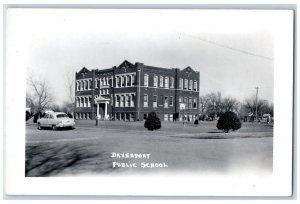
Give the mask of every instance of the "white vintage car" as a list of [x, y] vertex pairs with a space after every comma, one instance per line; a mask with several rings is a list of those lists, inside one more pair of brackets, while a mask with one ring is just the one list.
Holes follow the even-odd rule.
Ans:
[[63, 112], [48, 112], [50, 113], [46, 113], [44, 117], [37, 120], [38, 129], [40, 129], [44, 127], [48, 127], [54, 129], [52, 130], [56, 130], [58, 128], [68, 127], [73, 128], [75, 127], [75, 122], [73, 118], [69, 118], [67, 114]]

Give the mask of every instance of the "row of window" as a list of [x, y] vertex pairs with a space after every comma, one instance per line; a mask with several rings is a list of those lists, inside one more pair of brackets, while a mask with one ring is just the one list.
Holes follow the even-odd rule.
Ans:
[[91, 119], [91, 114], [89, 113], [76, 113], [75, 116], [76, 119]]
[[[159, 106], [163, 106], [164, 108], [173, 107], [174, 101], [174, 97], [172, 96], [157, 95], [153, 95], [153, 102], [152, 106], [153, 108], [157, 108], [158, 104]], [[198, 104], [198, 100], [197, 98], [185, 97], [179, 97], [179, 103], [184, 103], [186, 108], [191, 109], [196, 108], [198, 107], [197, 102]], [[148, 94], [144, 94], [144, 107], [149, 107], [149, 103]]]
[[109, 89], [100, 89], [100, 95], [109, 95]]
[[78, 96], [80, 97], [76, 97], [76, 107], [91, 107], [91, 96]]
[[[136, 84], [136, 78], [135, 73], [131, 73], [133, 74], [121, 75], [116, 75], [115, 77], [116, 83], [116, 87], [128, 87], [135, 86]], [[153, 87], [170, 88], [174, 88], [174, 77], [166, 77], [162, 76], [154, 75], [153, 82]], [[191, 80], [180, 78], [179, 81], [179, 89], [184, 90], [192, 90], [197, 91], [198, 89], [198, 82], [195, 80]], [[85, 79], [83, 80], [78, 80], [76, 83], [76, 90], [79, 91], [84, 90], [88, 90], [92, 89], [92, 79]], [[111, 77], [103, 77], [105, 78], [95, 79], [95, 88], [97, 88], [103, 86], [107, 86], [111, 85], [109, 80], [113, 78]], [[144, 86], [147, 87], [149, 86], [149, 74], [145, 74], [144, 77]]]
[[76, 85], [76, 89], [77, 91], [86, 90], [92, 89], [92, 79], [86, 79], [82, 80], [77, 80]]
[[[92, 88], [92, 79], [83, 79], [81, 80], [77, 80], [76, 83], [76, 90], [78, 91], [87, 90], [91, 90]], [[95, 88], [98, 88], [100, 86], [109, 86], [110, 84], [110, 79], [112, 79], [112, 77], [105, 77], [103, 78], [99, 78], [95, 79]]]
[[[157, 86], [164, 88], [174, 88], [174, 77], [166, 77], [162, 76], [154, 75], [153, 80], [153, 87], [159, 87]], [[149, 76], [148, 74], [144, 74], [144, 86], [147, 87], [149, 86]]]
[[181, 103], [185, 104], [185, 107], [189, 109], [197, 108], [198, 107], [197, 103], [198, 105], [198, 100], [197, 98], [185, 97], [179, 97], [179, 104], [183, 104]]
[[116, 87], [128, 87], [136, 85], [136, 77], [135, 73], [130, 73], [132, 74], [122, 75], [116, 75], [115, 77], [116, 83]]
[[[135, 94], [133, 93], [129, 94], [116, 94], [115, 97], [115, 107], [133, 107], [136, 105], [134, 104], [135, 98]], [[113, 105], [113, 102], [112, 103]]]
[[180, 78], [179, 81], [179, 89], [184, 90], [192, 90], [197, 91], [198, 89], [198, 84], [196, 80], [195, 81], [191, 80], [185, 79]]
[[97, 87], [101, 86], [99, 87], [104, 86], [109, 86], [110, 84], [110, 78], [112, 81], [112, 77], [104, 77], [102, 78], [96, 78], [95, 81], [95, 88], [99, 88]]
[[[153, 108], [157, 108], [158, 104], [158, 100], [159, 102], [159, 106], [164, 106], [164, 108], [173, 107], [174, 101], [174, 100], [173, 96], [167, 96], [159, 95], [160, 99], [159, 100], [157, 95], [153, 95], [153, 102], [152, 106]], [[149, 103], [148, 96], [147, 94], [144, 94], [144, 107], [149, 107]]]
[[[159, 87], [157, 86], [164, 88], [174, 88], [174, 77], [166, 77], [154, 75], [153, 82], [153, 87]], [[197, 91], [198, 89], [198, 84], [196, 80], [191, 80], [180, 78], [179, 81], [179, 89], [192, 90]], [[146, 74], [144, 76], [144, 86], [147, 87], [149, 86], [149, 76], [150, 75]]]

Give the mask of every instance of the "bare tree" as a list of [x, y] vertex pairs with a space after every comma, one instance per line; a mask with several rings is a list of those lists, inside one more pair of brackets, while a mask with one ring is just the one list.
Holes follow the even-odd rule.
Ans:
[[213, 92], [208, 94], [207, 93], [208, 100], [209, 98], [208, 106], [208, 110], [210, 113], [211, 114], [217, 115], [221, 113], [222, 113], [222, 97], [221, 92]]
[[69, 110], [66, 112], [69, 112], [74, 113], [75, 107], [75, 71], [73, 70], [69, 71], [68, 70], [65, 74], [65, 86], [68, 98], [68, 100], [64, 102], [63, 106], [65, 108], [63, 109]]
[[209, 99], [207, 95], [203, 95], [205, 96], [200, 96], [199, 102], [200, 104], [200, 110], [201, 114], [203, 114], [207, 112], [208, 107], [209, 103]]
[[201, 96], [199, 101], [200, 103], [200, 109], [201, 113], [209, 115], [211, 117], [215, 117], [217, 114], [218, 116], [227, 111], [239, 112], [238, 111], [239, 107], [239, 103], [236, 98], [228, 97], [223, 98], [221, 92], [212, 92], [202, 96]]
[[46, 80], [40, 77], [38, 78], [40, 79], [35, 79], [33, 75], [31, 73], [28, 78], [28, 89], [26, 97], [26, 101], [34, 110], [34, 112], [39, 112], [50, 106], [54, 101], [54, 98], [50, 88]]
[[235, 98], [229, 97], [225, 97], [222, 101], [222, 106], [223, 112], [230, 111], [237, 112], [239, 107], [239, 103]]
[[[260, 117], [264, 114], [267, 113], [273, 115], [273, 104], [269, 104], [267, 100], [261, 99], [257, 101], [257, 112]], [[248, 112], [256, 113], [256, 98], [254, 95], [253, 97], [247, 98], [244, 103], [243, 105]]]

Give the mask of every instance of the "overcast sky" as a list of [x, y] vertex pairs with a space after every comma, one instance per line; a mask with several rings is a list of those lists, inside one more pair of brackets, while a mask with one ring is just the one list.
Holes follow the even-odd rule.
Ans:
[[66, 72], [71, 70], [78, 71], [83, 67], [90, 69], [102, 69], [121, 64], [125, 59], [133, 63], [140, 62], [149, 65], [168, 68], [173, 67], [182, 69], [189, 66], [200, 72], [200, 95], [219, 90], [225, 96], [232, 96], [241, 101], [255, 94], [255, 87], [259, 87], [259, 98], [273, 102], [273, 84], [274, 80], [273, 53], [273, 37], [272, 29], [276, 23], [271, 15], [266, 11], [259, 11], [183, 10], [100, 10], [94, 9], [90, 10], [40, 9], [12, 9], [8, 11], [6, 32], [7, 44], [7, 55], [17, 60], [21, 60], [24, 67], [19, 67], [33, 73], [37, 76], [47, 78], [59, 104], [66, 99], [67, 94], [64, 85], [64, 76]]

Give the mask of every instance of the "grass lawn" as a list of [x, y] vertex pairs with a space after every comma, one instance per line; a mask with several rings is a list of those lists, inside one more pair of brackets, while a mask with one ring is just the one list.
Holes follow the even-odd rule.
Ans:
[[[241, 129], [235, 132], [224, 133], [216, 128], [216, 122], [201, 122], [197, 127], [192, 124], [187, 124], [184, 126], [179, 122], [163, 122], [161, 130], [153, 131], [149, 131], [144, 128], [142, 122], [100, 121], [98, 126], [95, 126], [95, 121], [85, 120], [87, 121], [76, 121], [77, 129], [56, 131], [48, 130], [37, 130], [35, 125], [27, 124], [26, 135], [26, 176], [51, 176], [88, 175], [111, 174], [115, 175], [122, 174], [131, 174], [135, 173], [142, 174], [162, 172], [191, 172], [208, 173], [215, 172], [220, 173], [247, 172], [249, 171], [263, 173], [268, 173], [272, 172], [273, 140], [273, 127], [265, 124], [244, 123]], [[149, 159], [141, 158], [111, 158], [112, 152], [121, 153], [127, 153], [150, 154]], [[142, 163], [157, 164], [164, 164], [164, 167], [150, 168], [142, 168]], [[115, 163], [129, 165], [134, 163], [138, 167], [122, 167], [114, 165]]]

